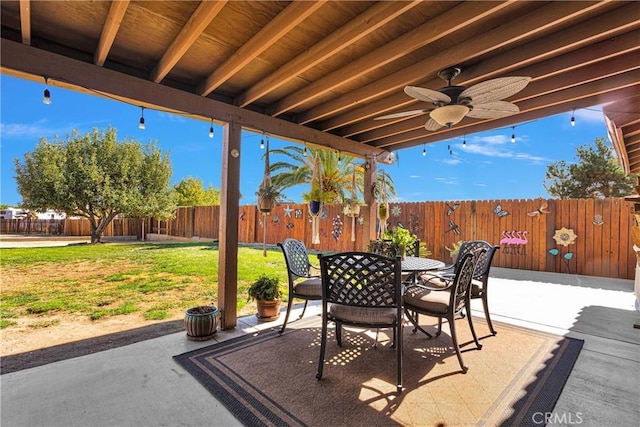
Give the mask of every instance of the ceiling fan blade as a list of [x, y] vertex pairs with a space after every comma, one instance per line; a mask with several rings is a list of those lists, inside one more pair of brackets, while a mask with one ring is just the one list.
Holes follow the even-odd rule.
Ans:
[[482, 119], [505, 117], [519, 112], [520, 111], [517, 105], [506, 101], [495, 101], [472, 106], [474, 108], [466, 114], [467, 117]]
[[405, 86], [404, 91], [407, 95], [419, 100], [432, 103], [445, 103], [447, 104], [451, 102], [451, 98], [447, 95], [438, 91], [433, 90], [425, 88], [413, 86]]
[[418, 115], [430, 112], [432, 110], [430, 109], [422, 109], [418, 110], [413, 110], [395, 113], [390, 114], [378, 117], [375, 117], [374, 120], [378, 120], [389, 119], [405, 117]]
[[479, 83], [464, 90], [459, 96], [459, 98], [471, 98], [471, 105], [483, 104], [504, 99], [517, 93], [525, 88], [531, 79], [531, 77], [524, 77], [510, 77], [498, 78]]
[[443, 126], [438, 123], [432, 118], [430, 118], [425, 124], [425, 129], [429, 131], [435, 131], [439, 129]]

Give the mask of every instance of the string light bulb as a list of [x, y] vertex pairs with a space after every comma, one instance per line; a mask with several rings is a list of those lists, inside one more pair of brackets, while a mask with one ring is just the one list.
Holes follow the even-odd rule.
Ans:
[[265, 137], [261, 138], [260, 147], [260, 149], [264, 149], [265, 145], [264, 138]]
[[462, 147], [465, 148], [466, 148], [466, 135], [463, 136], [463, 140]]
[[[51, 104], [51, 97], [49, 89], [46, 86], [43, 93], [43, 103], [47, 105]], [[49, 85], [48, 84], [48, 79], [49, 78], [45, 77], [45, 86]]]
[[141, 116], [139, 122], [138, 128], [141, 130], [145, 130], [146, 129], [144, 115], [144, 108], [145, 107], [141, 106]]
[[423, 146], [422, 156], [426, 156], [427, 154], [426, 150], [426, 146], [427, 145]]
[[515, 143], [516, 139], [515, 134], [515, 126], [512, 126], [512, 132], [511, 139], [511, 143]]
[[304, 155], [306, 158], [308, 154], [307, 145], [305, 141], [304, 148]]
[[572, 114], [572, 116], [570, 122], [571, 126], [574, 127], [575, 125], [575, 109], [573, 109]]
[[212, 125], [213, 123], [212, 118], [211, 119], [210, 124], [209, 135], [208, 133], [209, 138], [213, 138], [214, 134], [214, 130]]

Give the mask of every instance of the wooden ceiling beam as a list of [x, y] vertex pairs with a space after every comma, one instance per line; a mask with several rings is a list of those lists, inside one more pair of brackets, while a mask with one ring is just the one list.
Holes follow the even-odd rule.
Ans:
[[286, 97], [267, 109], [267, 114], [277, 116], [289, 111], [313, 99], [361, 76], [373, 70], [381, 67], [405, 55], [457, 31], [472, 23], [477, 22], [509, 6], [511, 2], [465, 2], [435, 17], [424, 24], [410, 31], [379, 48], [357, 59], [345, 66], [308, 85], [302, 89]]
[[619, 75], [578, 87], [571, 88], [527, 101], [528, 105], [522, 106], [521, 113], [503, 118], [476, 122], [463, 122], [449, 129], [443, 128], [439, 131], [431, 132], [426, 131], [421, 125], [407, 132], [371, 142], [367, 145], [395, 150], [438, 141], [444, 139], [512, 126], [579, 108], [586, 108], [634, 95], [640, 88], [637, 82], [640, 77], [640, 71], [635, 70], [622, 76]]
[[288, 63], [283, 65], [250, 88], [234, 100], [235, 105], [243, 107], [255, 101], [261, 97], [278, 88], [290, 80], [296, 77], [356, 42], [422, 2], [421, 0], [415, 0], [408, 2], [382, 2], [378, 3], [353, 19], [349, 23], [332, 33]]
[[205, 81], [200, 84], [197, 90], [198, 95], [206, 96], [230, 78], [238, 71], [249, 63], [318, 9], [324, 5], [327, 0], [317, 0], [315, 1], [301, 1], [291, 2], [288, 6], [241, 47], [226, 61], [207, 77]]
[[400, 92], [405, 85], [412, 84], [423, 80], [425, 75], [433, 75], [442, 68], [451, 65], [453, 57], [456, 63], [461, 63], [480, 56], [518, 40], [527, 38], [544, 31], [550, 26], [560, 24], [577, 16], [591, 11], [596, 4], [586, 8], [583, 3], [563, 2], [553, 2], [515, 20], [507, 23], [491, 31], [479, 35], [456, 45], [448, 49], [442, 50], [415, 64], [360, 88], [338, 97], [317, 107], [312, 108], [297, 116], [297, 123], [306, 124], [336, 114], [341, 114], [346, 108], [351, 108], [355, 105], [371, 102], [375, 99], [393, 92]]
[[[540, 63], [521, 69], [515, 70], [511, 73], [502, 75], [507, 76], [513, 74], [530, 76], [535, 80], [556, 74], [563, 70], [571, 70], [578, 67], [607, 59], [615, 56], [629, 53], [640, 48], [637, 41], [640, 37], [640, 30], [634, 30], [621, 36], [570, 52], [558, 57], [550, 58]], [[347, 137], [351, 137], [399, 122], [404, 119], [390, 120], [365, 120], [387, 113], [402, 111], [395, 105], [403, 99], [402, 109], [419, 108], [423, 105], [428, 108], [429, 104], [421, 103], [401, 92], [394, 95], [340, 115], [323, 123], [319, 128], [324, 131], [331, 130], [345, 122], [363, 120], [334, 133]], [[516, 103], [522, 98], [520, 93], [512, 97], [511, 101]], [[507, 57], [520, 49], [516, 49], [504, 53], [499, 57]], [[547, 46], [547, 40], [542, 38], [537, 45]], [[471, 73], [473, 77], [477, 75], [475, 68]], [[435, 83], [431, 83], [427, 86], [435, 87]], [[478, 82], [477, 78], [474, 78], [473, 83]]]
[[139, 105], [164, 111], [175, 112], [208, 122], [211, 118], [219, 123], [237, 123], [249, 130], [266, 133], [292, 141], [305, 142], [360, 157], [374, 156], [378, 162], [390, 163], [389, 151], [364, 145], [360, 143], [256, 112], [244, 109], [211, 99], [105, 68], [57, 54], [17, 43], [3, 38], [0, 45], [0, 72], [23, 78], [48, 75], [55, 82], [61, 82], [66, 87], [95, 95], [106, 94], [111, 98], [115, 97], [134, 105]]
[[20, 0], [20, 5], [19, 3], [20, 11], [21, 35], [22, 43], [26, 45], [31, 45], [31, 19], [30, 6], [31, 8], [30, 0]]
[[129, 4], [129, 0], [124, 0], [122, 1], [112, 1], [107, 17], [103, 26], [97, 48], [94, 54], [94, 65], [103, 66], [114, 41]]
[[151, 80], [157, 83], [160, 82], [191, 47], [212, 21], [220, 12], [226, 4], [228, 0], [222, 0], [218, 1], [204, 1], [200, 3], [198, 7], [191, 16], [178, 35], [173, 41], [151, 73]]

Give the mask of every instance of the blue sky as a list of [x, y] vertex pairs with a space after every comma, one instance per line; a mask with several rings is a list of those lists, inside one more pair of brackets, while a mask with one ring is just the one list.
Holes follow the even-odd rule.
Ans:
[[[607, 137], [600, 107], [575, 110], [576, 126], [570, 127], [571, 111], [551, 117], [506, 128], [465, 136], [466, 144], [463, 148], [463, 137], [426, 145], [427, 156], [422, 156], [423, 146], [396, 151], [397, 163], [380, 167], [391, 173], [398, 193], [397, 201], [437, 201], [548, 198], [543, 183], [547, 165], [559, 160], [575, 161], [575, 151], [578, 146], [593, 142], [598, 137]], [[139, 130], [140, 107], [97, 96], [85, 94], [50, 86], [52, 104], [46, 105], [41, 101], [45, 84], [0, 75], [0, 161], [1, 172], [0, 203], [14, 205], [22, 201], [15, 182], [14, 157], [22, 160], [25, 152], [33, 151], [42, 136], [51, 141], [56, 135], [64, 139], [75, 128], [81, 133], [111, 125], [117, 129], [119, 139], [132, 138], [142, 143], [155, 140], [163, 151], [169, 151], [173, 169], [172, 184], [190, 176], [201, 179], [204, 185], [219, 188], [221, 181], [221, 126], [214, 125], [215, 134], [213, 139], [208, 138], [209, 122], [195, 120], [182, 116], [145, 109], [146, 130]], [[259, 148], [262, 135], [244, 131], [241, 150], [241, 204], [255, 204], [255, 193], [261, 181], [264, 165], [262, 158], [264, 151]], [[291, 202], [301, 202], [300, 194], [308, 190], [307, 186], [299, 186], [285, 192]], [[271, 149], [293, 144], [270, 136]], [[516, 142], [511, 144], [511, 132], [515, 132]], [[449, 145], [454, 155], [449, 154]]]

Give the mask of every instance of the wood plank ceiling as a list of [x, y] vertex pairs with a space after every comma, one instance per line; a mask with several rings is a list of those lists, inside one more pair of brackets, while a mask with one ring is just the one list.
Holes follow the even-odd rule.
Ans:
[[[22, 77], [86, 92], [107, 94], [135, 105], [178, 112], [207, 121], [235, 122], [251, 130], [387, 161], [388, 152], [496, 128], [503, 128], [562, 112], [614, 103], [606, 109], [613, 131], [621, 139], [617, 145], [628, 172], [640, 172], [639, 102], [640, 84], [640, 2], [515, 1], [499, 2], [411, 1], [115, 1], [1, 1], [2, 51], [1, 72]], [[428, 108], [429, 104], [413, 99], [403, 92], [404, 85], [415, 85], [437, 90], [446, 84], [436, 76], [439, 70], [456, 65], [463, 70], [453, 83], [466, 87], [489, 79], [511, 76], [531, 76], [528, 87], [507, 99], [519, 106], [521, 112], [501, 119], [465, 119], [452, 127], [429, 132], [423, 127], [429, 115], [375, 121], [374, 117], [409, 110]]]

